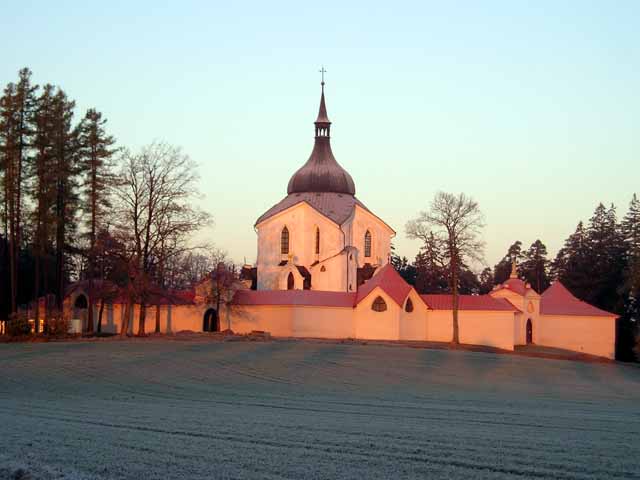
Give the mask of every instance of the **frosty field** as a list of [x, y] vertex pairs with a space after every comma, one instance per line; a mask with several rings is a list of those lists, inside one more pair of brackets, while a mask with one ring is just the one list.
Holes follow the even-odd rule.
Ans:
[[22, 467], [34, 478], [129, 478], [141, 479], [268, 478], [308, 479], [313, 478], [548, 478], [571, 479], [600, 478], [640, 478], [640, 368], [625, 365], [584, 363], [460, 351], [443, 351], [379, 345], [356, 345], [310, 341], [234, 342], [135, 340], [36, 344], [0, 344], [0, 478]]

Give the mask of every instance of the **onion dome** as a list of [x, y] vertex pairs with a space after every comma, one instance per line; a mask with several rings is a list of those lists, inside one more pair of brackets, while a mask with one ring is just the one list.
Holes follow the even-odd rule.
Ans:
[[315, 142], [313, 150], [308, 160], [290, 179], [287, 190], [288, 194], [312, 192], [328, 192], [355, 195], [355, 184], [349, 173], [338, 164], [332, 152], [330, 142], [330, 129], [331, 123], [327, 114], [324, 93], [324, 82], [323, 80], [319, 112], [315, 124]]

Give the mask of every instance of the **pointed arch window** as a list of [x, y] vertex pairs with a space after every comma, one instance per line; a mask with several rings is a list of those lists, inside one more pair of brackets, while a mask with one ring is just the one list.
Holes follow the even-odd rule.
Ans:
[[383, 298], [381, 296], [377, 296], [373, 303], [371, 307], [373, 311], [379, 312], [383, 312], [387, 310], [387, 305]]
[[289, 231], [287, 227], [285, 226], [282, 231], [281, 234], [281, 255], [285, 255], [289, 254]]
[[412, 300], [409, 298], [407, 298], [407, 300], [405, 304], [405, 311], [409, 313], [413, 312], [414, 308]]
[[319, 255], [320, 251], [320, 232], [319, 227], [316, 227], [315, 234], [315, 254], [318, 255]]
[[369, 257], [371, 257], [371, 251], [372, 241], [371, 234], [369, 230], [367, 230], [364, 237], [364, 256], [368, 258]]
[[295, 285], [295, 281], [293, 273], [290, 272], [288, 275], [287, 280], [287, 290], [293, 290]]

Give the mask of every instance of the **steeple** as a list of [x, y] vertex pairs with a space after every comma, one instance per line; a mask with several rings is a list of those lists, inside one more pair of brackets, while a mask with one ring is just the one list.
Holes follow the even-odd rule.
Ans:
[[[330, 127], [331, 123], [328, 117], [326, 108], [324, 92], [324, 87], [325, 83], [324, 80], [321, 83], [321, 97], [319, 110], [317, 118], [315, 122], [316, 130], [316, 137], [323, 136], [330, 137]], [[324, 69], [320, 71], [324, 72]]]
[[308, 192], [328, 192], [355, 195], [355, 185], [349, 173], [340, 166], [333, 155], [330, 143], [330, 129], [331, 123], [327, 114], [324, 90], [324, 68], [320, 71], [323, 75], [321, 85], [321, 94], [320, 105], [317, 118], [315, 122], [315, 141], [313, 150], [308, 160], [290, 179], [287, 190], [288, 194]]

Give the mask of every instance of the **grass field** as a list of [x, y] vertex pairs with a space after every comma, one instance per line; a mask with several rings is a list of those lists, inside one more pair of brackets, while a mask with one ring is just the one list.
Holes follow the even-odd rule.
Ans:
[[140, 479], [270, 478], [275, 479], [372, 478], [530, 478], [535, 479], [640, 478], [640, 368], [617, 364], [584, 363], [469, 352], [303, 341], [238, 342], [136, 340], [0, 345], [0, 478], [23, 468], [34, 478], [131, 478]]

